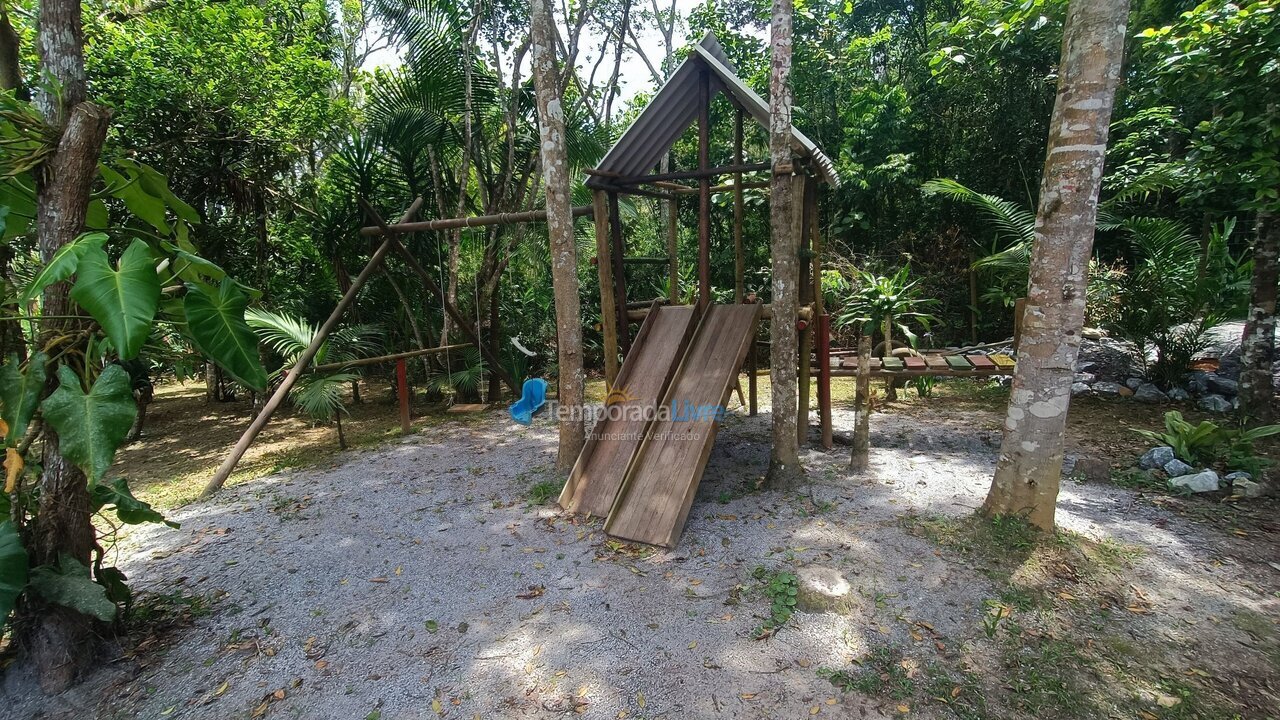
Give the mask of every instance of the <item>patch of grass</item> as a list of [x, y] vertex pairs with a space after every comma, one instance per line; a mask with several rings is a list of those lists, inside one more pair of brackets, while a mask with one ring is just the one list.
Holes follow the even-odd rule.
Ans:
[[542, 505], [559, 496], [563, 489], [566, 480], [553, 480], [540, 481], [532, 485], [529, 490], [528, 496], [530, 504], [537, 505]]
[[879, 647], [874, 650], [853, 669], [841, 671], [824, 668], [819, 669], [818, 674], [844, 692], [856, 691], [865, 695], [890, 699], [909, 709], [913, 705], [923, 704], [942, 707], [952, 716], [961, 720], [981, 720], [986, 717], [986, 701], [974, 674], [953, 672], [938, 662], [922, 662], [893, 647]]
[[1010, 701], [1014, 709], [1021, 711], [1028, 717], [1107, 717], [1092, 705], [1089, 695], [1080, 678], [1080, 673], [1092, 669], [1094, 665], [1093, 658], [1081, 653], [1075, 644], [1062, 640], [1039, 638], [1033, 638], [1026, 642], [1008, 644], [1003, 648], [1002, 663], [1011, 695]]

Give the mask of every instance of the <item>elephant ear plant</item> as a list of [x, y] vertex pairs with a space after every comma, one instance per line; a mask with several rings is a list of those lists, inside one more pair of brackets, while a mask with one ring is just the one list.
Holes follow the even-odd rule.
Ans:
[[[187, 237], [199, 216], [170, 192], [163, 176], [138, 162], [124, 161], [100, 167], [101, 195], [128, 211], [126, 227], [83, 233], [30, 273], [30, 281], [5, 301], [30, 311], [30, 315], [0, 317], [0, 321], [20, 323], [26, 352], [11, 354], [0, 363], [0, 438], [3, 442], [3, 491], [0, 495], [0, 634], [25, 595], [39, 606], [59, 605], [103, 622], [116, 621], [132, 600], [123, 572], [104, 564], [104, 537], [95, 542], [89, 562], [64, 552], [40, 558], [28, 534], [41, 513], [39, 479], [46, 432], [56, 435], [60, 457], [83, 477], [90, 511], [111, 534], [123, 524], [168, 523], [160, 512], [135, 497], [124, 477], [107, 478], [108, 472], [138, 413], [130, 377], [122, 364], [137, 360], [156, 339], [158, 326], [167, 328], [245, 386], [260, 392], [267, 387], [268, 376], [258, 357], [257, 339], [246, 323], [245, 310], [254, 292], [238, 284], [216, 265], [201, 257]], [[66, 282], [69, 302], [56, 310], [42, 305], [45, 290]], [[33, 232], [20, 215], [10, 214], [6, 236]], [[12, 176], [0, 179], [0, 186], [11, 198], [29, 179]], [[106, 208], [85, 223], [105, 225]]]

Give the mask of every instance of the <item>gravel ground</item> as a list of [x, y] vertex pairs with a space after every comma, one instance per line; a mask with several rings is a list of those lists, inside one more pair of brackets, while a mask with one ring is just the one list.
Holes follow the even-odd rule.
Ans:
[[[767, 466], [769, 418], [731, 414], [724, 424], [680, 545], [673, 552], [637, 553], [608, 544], [597, 526], [577, 524], [527, 500], [531, 485], [552, 475], [555, 429], [546, 419], [526, 430], [495, 413], [473, 422], [432, 427], [400, 442], [339, 456], [339, 465], [280, 474], [234, 488], [176, 513], [182, 529], [147, 528], [131, 537], [120, 564], [141, 590], [209, 597], [209, 612], [163, 638], [162, 647], [114, 662], [68, 694], [44, 699], [20, 671], [9, 672], [0, 691], [4, 717], [79, 718], [548, 718], [579, 714], [585, 718], [768, 718], [896, 716], [892, 702], [836, 691], [817, 669], [842, 668], [880, 644], [910, 644], [918, 622], [926, 622], [941, 645], [974, 636], [993, 588], [986, 577], [901, 529], [905, 512], [964, 515], [980, 504], [990, 480], [999, 439], [988, 416], [979, 424], [875, 415], [871, 472], [858, 478], [846, 474], [847, 447], [804, 453], [812, 484], [796, 493], [751, 490]], [[1114, 487], [1065, 483], [1058, 516], [1063, 525], [1092, 536], [1122, 539], [1148, 548], [1133, 575], [1162, 614], [1138, 619], [1133, 632], [1158, 631], [1179, 642], [1194, 632], [1184, 617], [1227, 616], [1239, 608], [1276, 615], [1276, 572], [1264, 563], [1236, 560], [1195, 527]], [[774, 638], [753, 638], [769, 606], [751, 572], [810, 564], [838, 568], [856, 589], [857, 602], [848, 613], [799, 614]], [[852, 414], [837, 413], [837, 430], [852, 429]], [[910, 716], [935, 717], [923, 706]]]

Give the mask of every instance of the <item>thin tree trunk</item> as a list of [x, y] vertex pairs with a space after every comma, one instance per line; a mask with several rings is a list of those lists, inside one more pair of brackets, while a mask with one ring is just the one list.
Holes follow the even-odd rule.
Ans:
[[1280, 280], [1280, 266], [1277, 261], [1280, 254], [1280, 218], [1267, 213], [1261, 213], [1258, 222], [1257, 234], [1253, 250], [1253, 272], [1251, 284], [1251, 302], [1242, 337], [1242, 371], [1240, 377], [1240, 392], [1241, 412], [1248, 423], [1269, 424], [1274, 420], [1273, 402], [1274, 396], [1273, 367], [1276, 355], [1275, 340], [1277, 295], [1277, 284]]
[[562, 99], [557, 93], [559, 86], [555, 56], [555, 28], [548, 0], [531, 0], [532, 69], [535, 83], [541, 143], [541, 160], [544, 178], [556, 313], [559, 378], [559, 443], [557, 466], [562, 473], [570, 470], [584, 444], [584, 426], [581, 410], [583, 395], [582, 327], [577, 269], [577, 253], [573, 227]]
[[1085, 285], [1094, 234], [1099, 189], [1115, 92], [1121, 72], [1128, 5], [1127, 0], [1071, 0], [1064, 35], [1058, 88], [1041, 187], [1018, 361], [1008, 405], [1000, 456], [991, 488], [982, 509], [985, 514], [1022, 514], [1033, 526], [1052, 530], [1063, 459], [1064, 437], [1070, 393], [1085, 311]]
[[[48, 126], [62, 129], [56, 150], [36, 172], [37, 227], [41, 259], [46, 263], [83, 230], [91, 188], [111, 114], [109, 110], [88, 102], [84, 70], [82, 14], [80, 0], [40, 0], [38, 42], [42, 70], [59, 83], [59, 93], [42, 92], [37, 102]], [[47, 425], [44, 436], [43, 466], [38, 509], [25, 540], [33, 565], [57, 562], [66, 555], [88, 565], [97, 540], [90, 519], [88, 488], [84, 474], [61, 455], [58, 434]], [[31, 599], [22, 606], [19, 627], [23, 627], [21, 645], [29, 655], [43, 689], [51, 694], [62, 691], [75, 682], [95, 658], [96, 622], [70, 609]], [[71, 314], [68, 283], [55, 283], [44, 291], [44, 313], [51, 317]], [[44, 323], [41, 344], [49, 349], [76, 329], [74, 319]], [[58, 383], [50, 372], [49, 391]]]
[[864, 472], [869, 464], [869, 451], [870, 447], [869, 432], [870, 390], [870, 357], [872, 350], [872, 337], [870, 332], [865, 332], [859, 337], [855, 402], [857, 414], [852, 444], [850, 470], [854, 472]]
[[772, 447], [768, 481], [772, 487], [788, 487], [799, 481], [803, 475], [798, 456], [797, 423], [797, 318], [799, 298], [799, 239], [794, 232], [791, 134], [792, 90], [790, 82], [792, 49], [793, 0], [774, 0], [771, 34], [772, 59], [770, 77], [770, 155], [772, 166], [771, 207], [772, 309], [770, 356], [772, 414]]

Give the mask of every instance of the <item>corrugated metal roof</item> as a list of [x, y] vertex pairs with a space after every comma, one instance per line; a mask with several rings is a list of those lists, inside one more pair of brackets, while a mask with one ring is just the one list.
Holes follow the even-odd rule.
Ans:
[[[766, 129], [769, 121], [769, 104], [744, 83], [737, 75], [714, 34], [708, 33], [667, 81], [597, 166], [598, 171], [626, 177], [634, 177], [650, 172], [697, 118], [700, 100], [700, 70], [705, 67], [711, 71], [710, 90], [712, 94], [723, 91]], [[792, 126], [793, 146], [798, 157], [811, 159], [822, 179], [833, 186], [839, 186], [839, 177], [830, 159], [806, 136]], [[607, 179], [592, 175], [586, 184], [594, 188], [607, 183]]]

